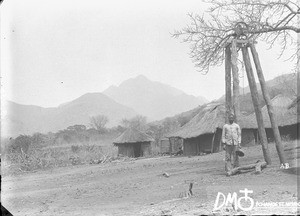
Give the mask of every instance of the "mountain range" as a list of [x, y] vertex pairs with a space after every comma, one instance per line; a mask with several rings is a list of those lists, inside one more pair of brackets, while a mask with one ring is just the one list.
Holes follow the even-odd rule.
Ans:
[[2, 117], [1, 125], [2, 131], [2, 136], [16, 136], [20, 134], [32, 134], [36, 132], [46, 133], [53, 132], [67, 128], [69, 126], [77, 124], [89, 125], [90, 117], [98, 115], [104, 115], [108, 117], [109, 121], [107, 127], [117, 126], [123, 118], [131, 118], [137, 115], [143, 115], [147, 117], [149, 121], [156, 120], [177, 114], [194, 108], [204, 103], [208, 102], [205, 98], [189, 95], [180, 90], [162, 83], [152, 81], [141, 75], [125, 81], [118, 86], [112, 86], [102, 92], [90, 93], [85, 94], [74, 100], [62, 104], [57, 107], [47, 108], [31, 105], [24, 105], [9, 101], [5, 102], [5, 106], [7, 111]]
[[151, 81], [141, 74], [140, 76], [125, 81], [117, 87], [118, 86], [112, 86], [105, 90], [103, 93], [119, 103], [132, 108], [140, 114], [148, 117], [149, 121], [157, 120], [183, 112], [191, 109], [208, 102], [204, 97], [197, 97], [187, 94], [182, 91], [175, 88], [162, 83], [158, 82]]
[[[269, 95], [271, 99], [275, 98], [278, 95], [282, 95], [293, 100], [297, 97], [297, 89], [299, 89], [299, 83], [297, 82], [297, 78], [295, 73], [291, 73], [289, 74], [285, 74], [278, 76], [273, 79], [266, 81], [266, 84], [268, 88]], [[241, 111], [244, 115], [248, 115], [254, 113], [254, 109], [251, 94], [248, 86], [244, 88], [240, 88], [240, 94], [239, 98], [240, 108]], [[152, 123], [156, 125], [161, 125], [164, 121], [168, 121], [175, 122], [183, 118], [185, 122], [190, 121], [194, 116], [198, 114], [203, 107], [199, 106], [188, 111], [177, 114], [169, 118], [162, 119], [158, 121]], [[261, 91], [260, 85], [261, 84], [257, 83], [257, 87], [259, 96], [259, 104], [260, 108], [266, 105]], [[225, 94], [218, 99], [211, 102], [213, 103], [225, 103]]]
[[72, 101], [54, 108], [45, 108], [37, 106], [27, 105], [23, 105], [8, 101], [6, 105], [7, 109], [7, 112], [2, 121], [2, 135], [13, 136], [20, 134], [31, 134], [35, 132], [40, 132], [45, 133], [50, 132], [55, 132], [59, 130], [64, 129], [72, 125], [79, 124], [88, 125], [90, 121], [90, 117], [98, 115], [104, 115], [108, 117], [109, 121], [108, 126], [112, 126], [116, 125], [124, 118], [129, 118], [138, 114], [132, 109], [118, 103], [101, 93], [88, 93]]
[[[139, 115], [143, 115], [147, 117], [148, 121], [163, 122], [165, 117], [182, 118], [189, 119], [194, 116], [201, 105], [208, 102], [205, 98], [189, 95], [180, 90], [162, 83], [152, 81], [141, 75], [140, 76], [126, 80], [118, 86], [111, 86], [101, 93], [99, 92], [85, 94], [74, 100], [62, 104], [57, 107], [47, 108], [31, 105], [24, 105], [9, 101], [5, 103], [6, 113], [2, 113], [1, 124], [2, 132], [1, 136], [16, 136], [20, 134], [32, 134], [36, 132], [43, 132], [41, 133], [54, 132], [67, 128], [69, 126], [77, 124], [89, 125], [90, 117], [98, 115], [103, 115], [107, 116], [109, 120], [108, 127], [116, 126], [125, 118], [130, 118]], [[297, 80], [294, 74], [285, 74], [268, 81], [267, 84], [271, 99], [279, 94], [284, 94], [291, 98], [295, 97], [297, 90]], [[249, 114], [253, 112], [253, 107], [249, 87], [240, 90], [240, 107], [242, 112]], [[259, 99], [260, 107], [265, 105], [263, 98], [260, 91], [259, 84], [257, 84], [259, 91]], [[225, 101], [223, 95], [218, 101], [219, 102]]]

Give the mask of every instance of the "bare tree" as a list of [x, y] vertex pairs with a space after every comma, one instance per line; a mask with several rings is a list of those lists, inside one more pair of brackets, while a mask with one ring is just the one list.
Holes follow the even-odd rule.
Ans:
[[140, 115], [138, 115], [130, 119], [122, 119], [121, 124], [123, 127], [128, 128], [133, 128], [137, 129], [141, 131], [145, 131], [147, 128], [147, 117]]
[[208, 2], [212, 5], [209, 9], [208, 13], [202, 15], [194, 14], [188, 14], [192, 23], [185, 28], [174, 32], [173, 37], [180, 37], [183, 41], [191, 44], [190, 56], [198, 69], [206, 74], [211, 66], [221, 65], [224, 61], [223, 48], [228, 42], [234, 38], [245, 38], [261, 39], [267, 42], [271, 48], [277, 42], [281, 47], [280, 57], [289, 45], [295, 49], [294, 54], [289, 58], [293, 59], [297, 57], [297, 45], [296, 33], [300, 34], [300, 26], [297, 25], [297, 15], [300, 16], [300, 7], [295, 0], [229, 0], [225, 1], [221, 0], [209, 0]]
[[95, 128], [97, 131], [102, 132], [106, 129], [106, 125], [109, 121], [108, 117], [104, 115], [96, 115], [98, 116], [94, 116], [90, 117], [90, 123], [91, 127]]
[[[271, 164], [270, 156], [266, 142], [266, 136], [261, 112], [259, 108], [258, 99], [258, 93], [248, 51], [249, 46], [250, 47], [255, 66], [270, 119], [275, 138], [276, 148], [280, 159], [280, 163], [288, 167], [284, 154], [279, 131], [274, 111], [266, 85], [258, 54], [254, 44], [257, 39], [263, 39], [271, 47], [277, 42], [281, 47], [280, 58], [287, 47], [291, 47], [295, 48], [295, 52], [290, 57], [290, 59], [297, 58], [297, 62], [296, 67], [298, 71], [300, 52], [299, 36], [300, 32], [299, 20], [300, 12], [300, 5], [296, 3], [296, 0], [231, 0], [224, 1], [218, 0], [210, 0], [211, 6], [207, 15], [208, 16], [189, 14], [192, 23], [185, 28], [174, 33], [173, 36], [183, 38], [183, 41], [191, 44], [191, 49], [190, 56], [197, 67], [202, 73], [206, 74], [211, 66], [216, 66], [222, 64], [225, 58], [226, 102], [226, 108], [228, 113], [231, 109], [232, 104], [236, 115], [239, 111], [239, 106], [237, 99], [239, 95], [238, 70], [237, 64], [239, 61], [237, 57], [237, 52], [242, 49], [243, 58], [250, 88], [258, 125], [259, 134], [262, 141], [262, 145], [265, 159], [268, 164]], [[233, 76], [233, 102], [231, 99], [231, 69]], [[298, 34], [298, 43], [295, 35]], [[239, 48], [236, 46], [239, 42]]]

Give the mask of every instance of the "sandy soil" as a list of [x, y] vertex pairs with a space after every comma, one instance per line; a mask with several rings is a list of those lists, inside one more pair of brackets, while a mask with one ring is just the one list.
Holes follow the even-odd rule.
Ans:
[[[151, 215], [191, 215], [212, 214], [216, 215], [227, 214], [268, 214], [272, 213], [297, 214], [297, 208], [277, 207], [267, 208], [255, 207], [250, 211], [244, 212], [239, 209], [235, 211], [231, 206], [217, 211], [212, 211], [218, 191], [226, 194], [236, 192], [240, 198], [242, 194], [238, 191], [246, 188], [254, 191], [249, 196], [256, 202], [297, 202], [297, 178], [296, 169], [278, 170], [278, 159], [274, 145], [270, 145], [273, 163], [265, 169], [258, 175], [251, 172], [241, 174], [230, 177], [225, 176], [224, 169], [224, 152], [201, 156], [189, 157], [164, 157], [141, 159], [124, 162], [114, 162], [107, 164], [75, 166], [13, 176], [4, 176], [2, 180], [2, 203], [14, 215]], [[262, 158], [261, 146], [244, 148], [246, 156], [240, 160], [242, 165], [253, 163]], [[296, 166], [296, 154], [287, 152], [292, 168]], [[190, 182], [194, 182], [193, 196], [186, 196]], [[169, 173], [169, 177], [162, 176], [164, 172]]]

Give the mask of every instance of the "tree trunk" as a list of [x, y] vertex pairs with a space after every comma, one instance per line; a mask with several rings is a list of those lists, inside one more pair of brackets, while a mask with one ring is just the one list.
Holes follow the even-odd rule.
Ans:
[[266, 133], [264, 125], [263, 118], [260, 107], [259, 106], [258, 96], [258, 92], [253, 72], [250, 60], [249, 52], [247, 47], [243, 47], [242, 49], [243, 57], [244, 62], [247, 75], [253, 103], [254, 108], [257, 122], [259, 135], [262, 147], [264, 158], [267, 163], [267, 164], [271, 164], [271, 160], [269, 151], [268, 146]]
[[[299, 86], [300, 80], [300, 33], [297, 33], [297, 72], [296, 70], [297, 76], [297, 83]], [[300, 14], [297, 15], [297, 20], [298, 28], [300, 28]], [[297, 87], [297, 95], [299, 98], [300, 94], [300, 89], [298, 85]], [[300, 113], [300, 106], [297, 106], [297, 112]], [[298, 0], [298, 5], [300, 5], [300, 0]]]
[[258, 163], [243, 166], [237, 167], [229, 171], [227, 175], [230, 176], [234, 175], [240, 172], [241, 171], [248, 171], [254, 169], [255, 169], [255, 173], [257, 174], [261, 173], [261, 170], [267, 166], [267, 163], [265, 162], [256, 162]]
[[228, 45], [225, 49], [225, 89], [226, 95], [225, 93], [226, 105], [226, 122], [228, 121], [228, 117], [231, 112], [232, 105], [231, 90], [231, 55], [230, 46]]
[[232, 42], [231, 53], [232, 72], [233, 80], [233, 96], [232, 100], [234, 113], [235, 115], [235, 119], [236, 123], [238, 123], [240, 115], [239, 96], [240, 95], [239, 88], [239, 78], [237, 62], [238, 55], [237, 48], [237, 43], [235, 38]]
[[273, 106], [268, 92], [260, 62], [258, 54], [254, 45], [255, 44], [251, 44], [250, 46], [257, 73], [264, 99], [266, 103], [271, 124], [273, 130], [277, 153], [278, 153], [280, 161], [281, 164], [286, 162], [284, 154], [284, 150], [282, 145], [280, 133], [278, 127], [276, 120], [276, 115], [274, 112]]

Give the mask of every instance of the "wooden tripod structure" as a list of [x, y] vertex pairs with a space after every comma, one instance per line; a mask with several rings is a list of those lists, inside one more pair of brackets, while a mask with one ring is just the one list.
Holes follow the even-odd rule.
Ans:
[[[239, 39], [235, 38], [226, 44], [225, 49], [225, 83], [226, 95], [225, 93], [226, 101], [226, 112], [227, 120], [230, 113], [234, 113], [236, 122], [238, 122], [240, 117], [239, 96], [239, 79], [237, 61], [238, 51], [241, 50], [243, 56], [243, 60], [248, 80], [253, 104], [256, 116], [259, 137], [262, 147], [264, 158], [267, 164], [271, 164], [271, 160], [268, 145], [267, 137], [264, 125], [262, 112], [259, 106], [258, 92], [254, 75], [249, 54], [249, 48], [250, 48], [255, 66], [257, 74], [260, 84], [263, 96], [267, 106], [268, 111], [276, 145], [276, 149], [279, 156], [280, 163], [285, 165], [286, 161], [284, 156], [284, 152], [278, 127], [274, 111], [270, 97], [268, 92], [263, 73], [258, 54], [255, 47], [256, 41], [249, 39]], [[233, 79], [233, 84], [231, 87], [231, 76]]]

